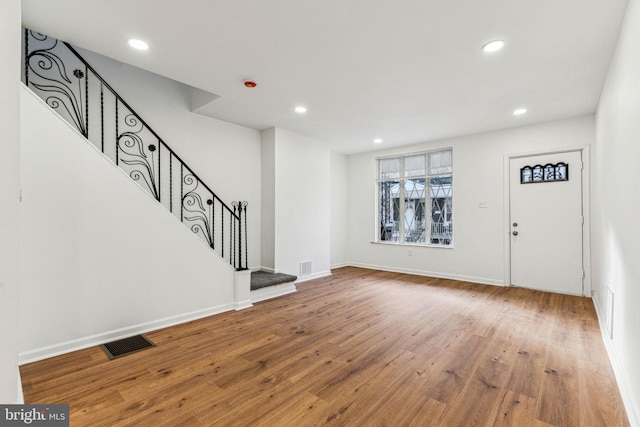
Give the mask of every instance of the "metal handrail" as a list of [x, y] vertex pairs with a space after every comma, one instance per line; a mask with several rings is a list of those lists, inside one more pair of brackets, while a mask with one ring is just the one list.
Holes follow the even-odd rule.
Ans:
[[[248, 265], [247, 242], [247, 222], [246, 218], [247, 202], [241, 201], [227, 205], [135, 111], [95, 70], [70, 44], [24, 28], [24, 83], [44, 100], [47, 104], [78, 129], [81, 134], [96, 146], [145, 190], [177, 217], [178, 208], [173, 196], [173, 188], [176, 183], [175, 172], [179, 172], [180, 189], [179, 218], [182, 222], [238, 270], [246, 270]], [[97, 89], [99, 85], [100, 117], [91, 119], [99, 121], [100, 133], [89, 129], [90, 115], [89, 99], [98, 100]], [[113, 105], [114, 133], [105, 137], [110, 131], [105, 128], [105, 104]], [[225, 254], [225, 236], [229, 241], [229, 249]], [[220, 217], [216, 218], [216, 206], [220, 208]], [[169, 196], [161, 191], [168, 185]], [[228, 221], [225, 229], [225, 213]]]

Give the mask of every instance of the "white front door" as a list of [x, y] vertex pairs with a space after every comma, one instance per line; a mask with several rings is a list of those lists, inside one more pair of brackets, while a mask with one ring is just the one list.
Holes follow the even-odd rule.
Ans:
[[[514, 158], [509, 160], [510, 186], [510, 284], [514, 286], [583, 296], [583, 225], [582, 202], [582, 151], [573, 151], [561, 153]], [[567, 165], [566, 172], [569, 180], [563, 180], [563, 163]]]

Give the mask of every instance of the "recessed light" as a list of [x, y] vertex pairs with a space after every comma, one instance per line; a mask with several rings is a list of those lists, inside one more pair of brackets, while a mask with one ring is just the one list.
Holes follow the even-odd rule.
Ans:
[[373, 142], [376, 144], [379, 144], [383, 142], [383, 139], [379, 138], [375, 138]]
[[518, 108], [513, 111], [513, 115], [518, 116], [523, 115], [527, 113], [527, 109], [525, 108]]
[[482, 50], [486, 53], [492, 53], [497, 51], [503, 48], [504, 46], [504, 41], [502, 40], [495, 40], [489, 42], [482, 46]]
[[149, 46], [147, 43], [141, 40], [137, 39], [129, 39], [128, 42], [130, 46], [136, 49], [141, 50], [148, 50]]
[[296, 106], [294, 110], [295, 110], [296, 113], [302, 114], [307, 112], [307, 108], [303, 106]]

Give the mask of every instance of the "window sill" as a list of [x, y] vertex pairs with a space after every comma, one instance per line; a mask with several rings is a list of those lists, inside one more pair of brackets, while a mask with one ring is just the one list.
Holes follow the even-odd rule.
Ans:
[[448, 245], [426, 244], [420, 244], [409, 242], [385, 242], [371, 241], [370, 243], [372, 244], [386, 246], [414, 247], [425, 248], [434, 248], [449, 249], [453, 249], [455, 245]]

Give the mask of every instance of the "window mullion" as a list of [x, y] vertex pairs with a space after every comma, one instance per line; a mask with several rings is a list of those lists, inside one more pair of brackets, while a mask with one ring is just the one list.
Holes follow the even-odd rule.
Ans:
[[405, 182], [404, 178], [405, 174], [405, 163], [404, 158], [400, 158], [400, 170], [399, 181], [400, 189], [399, 193], [400, 197], [399, 204], [400, 208], [399, 209], [399, 234], [400, 232], [399, 241], [401, 242], [405, 242], [404, 226], [405, 214]]
[[400, 235], [399, 242], [405, 242], [404, 228], [405, 212], [405, 183], [404, 179], [399, 179], [400, 185], [399, 216], [399, 231]]
[[425, 231], [426, 236], [425, 237], [425, 242], [430, 245], [433, 243], [431, 239], [431, 232], [433, 229], [433, 200], [431, 200], [431, 194], [434, 194], [431, 190], [431, 176], [427, 172], [427, 177], [425, 181], [426, 182], [425, 189], [425, 208], [428, 212], [429, 219], [427, 227]]

